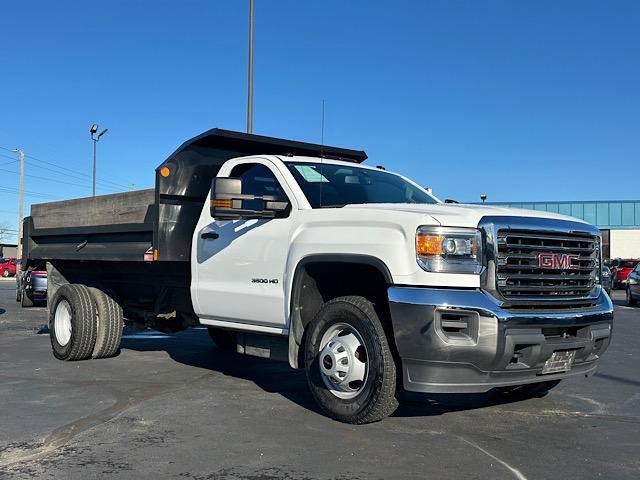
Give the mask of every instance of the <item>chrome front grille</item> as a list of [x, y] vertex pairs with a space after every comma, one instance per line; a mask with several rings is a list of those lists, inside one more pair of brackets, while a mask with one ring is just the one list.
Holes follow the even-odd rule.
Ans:
[[509, 228], [496, 230], [496, 286], [499, 293], [507, 300], [513, 301], [524, 300], [572, 300], [588, 297], [593, 291], [598, 281], [599, 261], [598, 236], [585, 232], [566, 232]]

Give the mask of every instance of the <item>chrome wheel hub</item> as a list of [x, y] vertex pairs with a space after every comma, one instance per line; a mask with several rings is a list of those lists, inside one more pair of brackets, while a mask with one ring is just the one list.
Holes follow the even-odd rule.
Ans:
[[71, 308], [67, 300], [62, 299], [57, 305], [54, 317], [54, 326], [56, 341], [62, 346], [66, 346], [69, 341], [70, 341], [72, 333]]
[[321, 375], [326, 387], [337, 397], [343, 399], [351, 399], [360, 393], [366, 381], [368, 373], [367, 358], [367, 351], [361, 336], [357, 330], [349, 325], [341, 323], [331, 326], [323, 336], [320, 344], [321, 348], [319, 355], [319, 364]]

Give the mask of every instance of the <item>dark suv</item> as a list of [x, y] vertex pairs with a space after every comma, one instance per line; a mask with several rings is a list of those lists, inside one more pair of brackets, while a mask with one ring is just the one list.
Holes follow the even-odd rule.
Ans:
[[627, 304], [630, 306], [636, 305], [639, 300], [640, 302], [640, 263], [635, 266], [635, 267], [629, 274], [627, 278], [626, 290], [626, 294]]
[[21, 303], [21, 307], [33, 307], [35, 300], [46, 300], [47, 292], [47, 271], [20, 271], [16, 278], [16, 301]]

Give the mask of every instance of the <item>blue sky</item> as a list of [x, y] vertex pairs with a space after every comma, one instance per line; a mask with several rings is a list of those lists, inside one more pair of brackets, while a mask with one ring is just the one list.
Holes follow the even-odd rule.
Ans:
[[[480, 193], [488, 193], [490, 201], [640, 199], [640, 53], [640, 3], [633, 1], [423, 1], [417, 2], [256, 0], [254, 133], [320, 142], [321, 101], [326, 100], [325, 143], [366, 149], [372, 162], [399, 171], [432, 188], [440, 197], [477, 202]], [[99, 145], [99, 193], [152, 186], [154, 168], [184, 140], [214, 126], [243, 131], [246, 125], [246, 64], [248, 0], [117, 1], [97, 2], [27, 0], [0, 5], [0, 147], [23, 147], [27, 153], [26, 204], [90, 195], [91, 151], [88, 128], [94, 122], [110, 129]], [[18, 176], [14, 153], [0, 149], [0, 221], [16, 226]]]

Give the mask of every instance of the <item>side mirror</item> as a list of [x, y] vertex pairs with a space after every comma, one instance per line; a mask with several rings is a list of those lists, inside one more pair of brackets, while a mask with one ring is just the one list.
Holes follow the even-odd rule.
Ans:
[[[242, 194], [242, 180], [239, 178], [214, 178], [212, 182], [210, 212], [212, 217], [219, 220], [252, 219], [265, 219], [276, 218], [279, 214], [285, 212], [289, 206], [289, 201], [280, 201], [277, 197], [264, 195], [260, 196], [248, 194]], [[262, 208], [258, 210], [245, 208], [244, 201], [261, 202]]]

